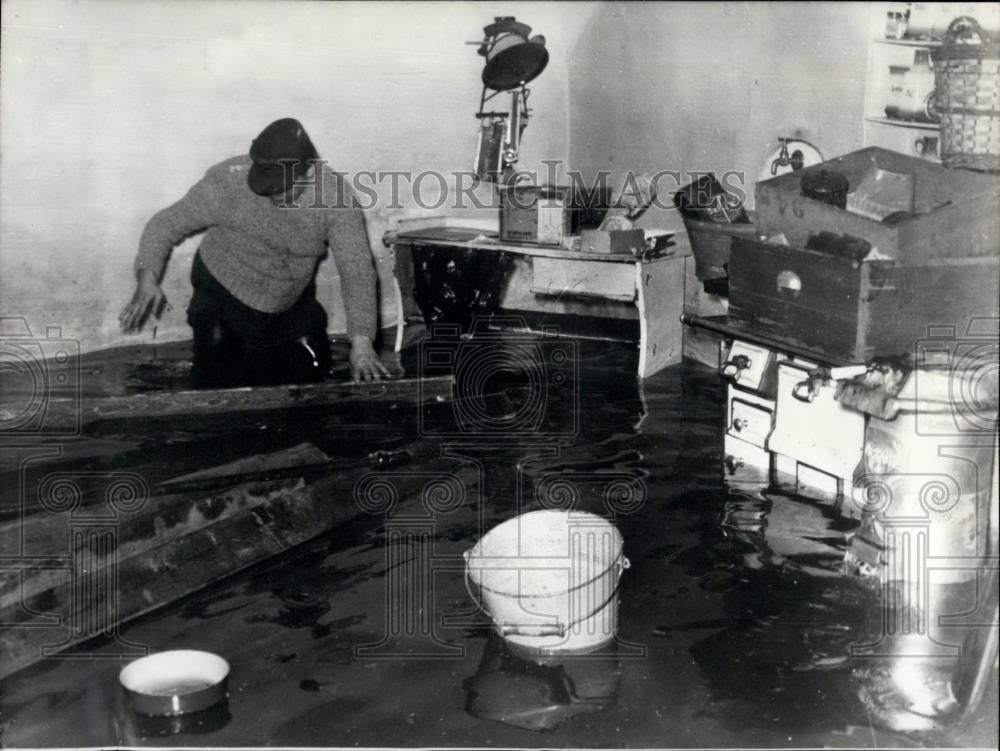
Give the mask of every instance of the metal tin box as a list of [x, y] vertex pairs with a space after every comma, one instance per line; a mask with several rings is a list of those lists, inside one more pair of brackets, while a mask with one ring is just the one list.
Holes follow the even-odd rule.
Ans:
[[514, 185], [500, 190], [500, 241], [505, 242], [559, 246], [570, 232], [571, 213], [568, 188], [553, 186]]

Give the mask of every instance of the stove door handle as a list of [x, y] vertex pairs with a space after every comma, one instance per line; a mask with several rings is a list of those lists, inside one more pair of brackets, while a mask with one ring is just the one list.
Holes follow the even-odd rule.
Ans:
[[809, 403], [813, 402], [818, 394], [818, 384], [812, 378], [796, 383], [792, 390], [792, 396], [796, 399], [803, 402]]
[[718, 375], [723, 379], [735, 383], [739, 381], [742, 371], [750, 368], [752, 364], [750, 358], [742, 354], [738, 354], [733, 359], [725, 361], [718, 369]]

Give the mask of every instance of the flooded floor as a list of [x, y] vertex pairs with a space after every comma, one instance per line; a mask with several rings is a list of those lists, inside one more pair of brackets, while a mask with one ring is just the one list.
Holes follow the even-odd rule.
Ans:
[[[141, 745], [157, 746], [688, 747], [846, 747], [996, 746], [995, 690], [975, 716], [958, 726], [913, 736], [881, 729], [856, 696], [850, 647], [863, 639], [866, 618], [877, 604], [869, 587], [840, 573], [847, 535], [855, 526], [826, 503], [724, 478], [722, 464], [723, 387], [713, 371], [686, 363], [637, 384], [635, 345], [578, 341], [568, 364], [541, 340], [518, 346], [540, 347], [547, 369], [537, 381], [514, 368], [483, 366], [480, 385], [501, 401], [468, 399], [465, 413], [448, 403], [360, 415], [349, 432], [322, 412], [93, 426], [83, 441], [68, 446], [63, 462], [136, 467], [161, 479], [308, 440], [331, 456], [362, 457], [371, 450], [420, 445], [409, 462], [379, 469], [329, 503], [360, 504], [368, 513], [321, 538], [123, 626], [115, 637], [89, 642], [61, 658], [44, 660], [0, 682], [3, 745], [14, 747]], [[544, 508], [589, 510], [612, 519], [621, 532], [630, 566], [620, 580], [617, 641], [588, 659], [568, 658], [536, 664], [510, 652], [466, 593], [463, 556], [489, 528], [522, 512]], [[108, 656], [126, 644], [160, 650], [192, 647], [218, 653], [231, 663], [229, 705], [186, 718], [152, 720], [131, 713], [116, 681], [125, 659]]]

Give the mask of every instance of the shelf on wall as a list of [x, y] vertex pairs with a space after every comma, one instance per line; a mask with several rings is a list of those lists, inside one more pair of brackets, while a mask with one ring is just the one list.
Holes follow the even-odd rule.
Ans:
[[874, 42], [882, 44], [922, 48], [931, 48], [938, 47], [942, 44], [940, 40], [936, 40], [904, 39], [875, 38]]
[[885, 37], [887, 13], [896, 7], [882, 2], [870, 4], [869, 25], [867, 35], [868, 54], [867, 59], [863, 110], [861, 120], [864, 146], [877, 146], [911, 156], [918, 156], [929, 161], [935, 161], [931, 153], [938, 147], [935, 142], [940, 143], [939, 124], [886, 117], [884, 108], [892, 98], [892, 79], [889, 69], [895, 65], [911, 67], [914, 55], [922, 49], [932, 50], [941, 46], [941, 39], [911, 38], [893, 39]]
[[868, 122], [887, 125], [897, 127], [929, 131], [938, 131], [940, 127], [938, 123], [930, 123], [895, 119], [884, 117], [870, 116], [865, 118]]

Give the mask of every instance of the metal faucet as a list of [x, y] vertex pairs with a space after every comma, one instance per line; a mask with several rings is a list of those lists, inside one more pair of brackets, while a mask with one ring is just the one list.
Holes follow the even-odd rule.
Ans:
[[771, 164], [770, 171], [772, 176], [777, 174], [778, 168], [791, 165], [793, 170], [798, 170], [802, 168], [804, 164], [804, 156], [801, 150], [796, 149], [789, 156], [788, 147], [789, 142], [800, 140], [781, 136], [778, 140], [781, 145], [781, 148], [778, 156]]

